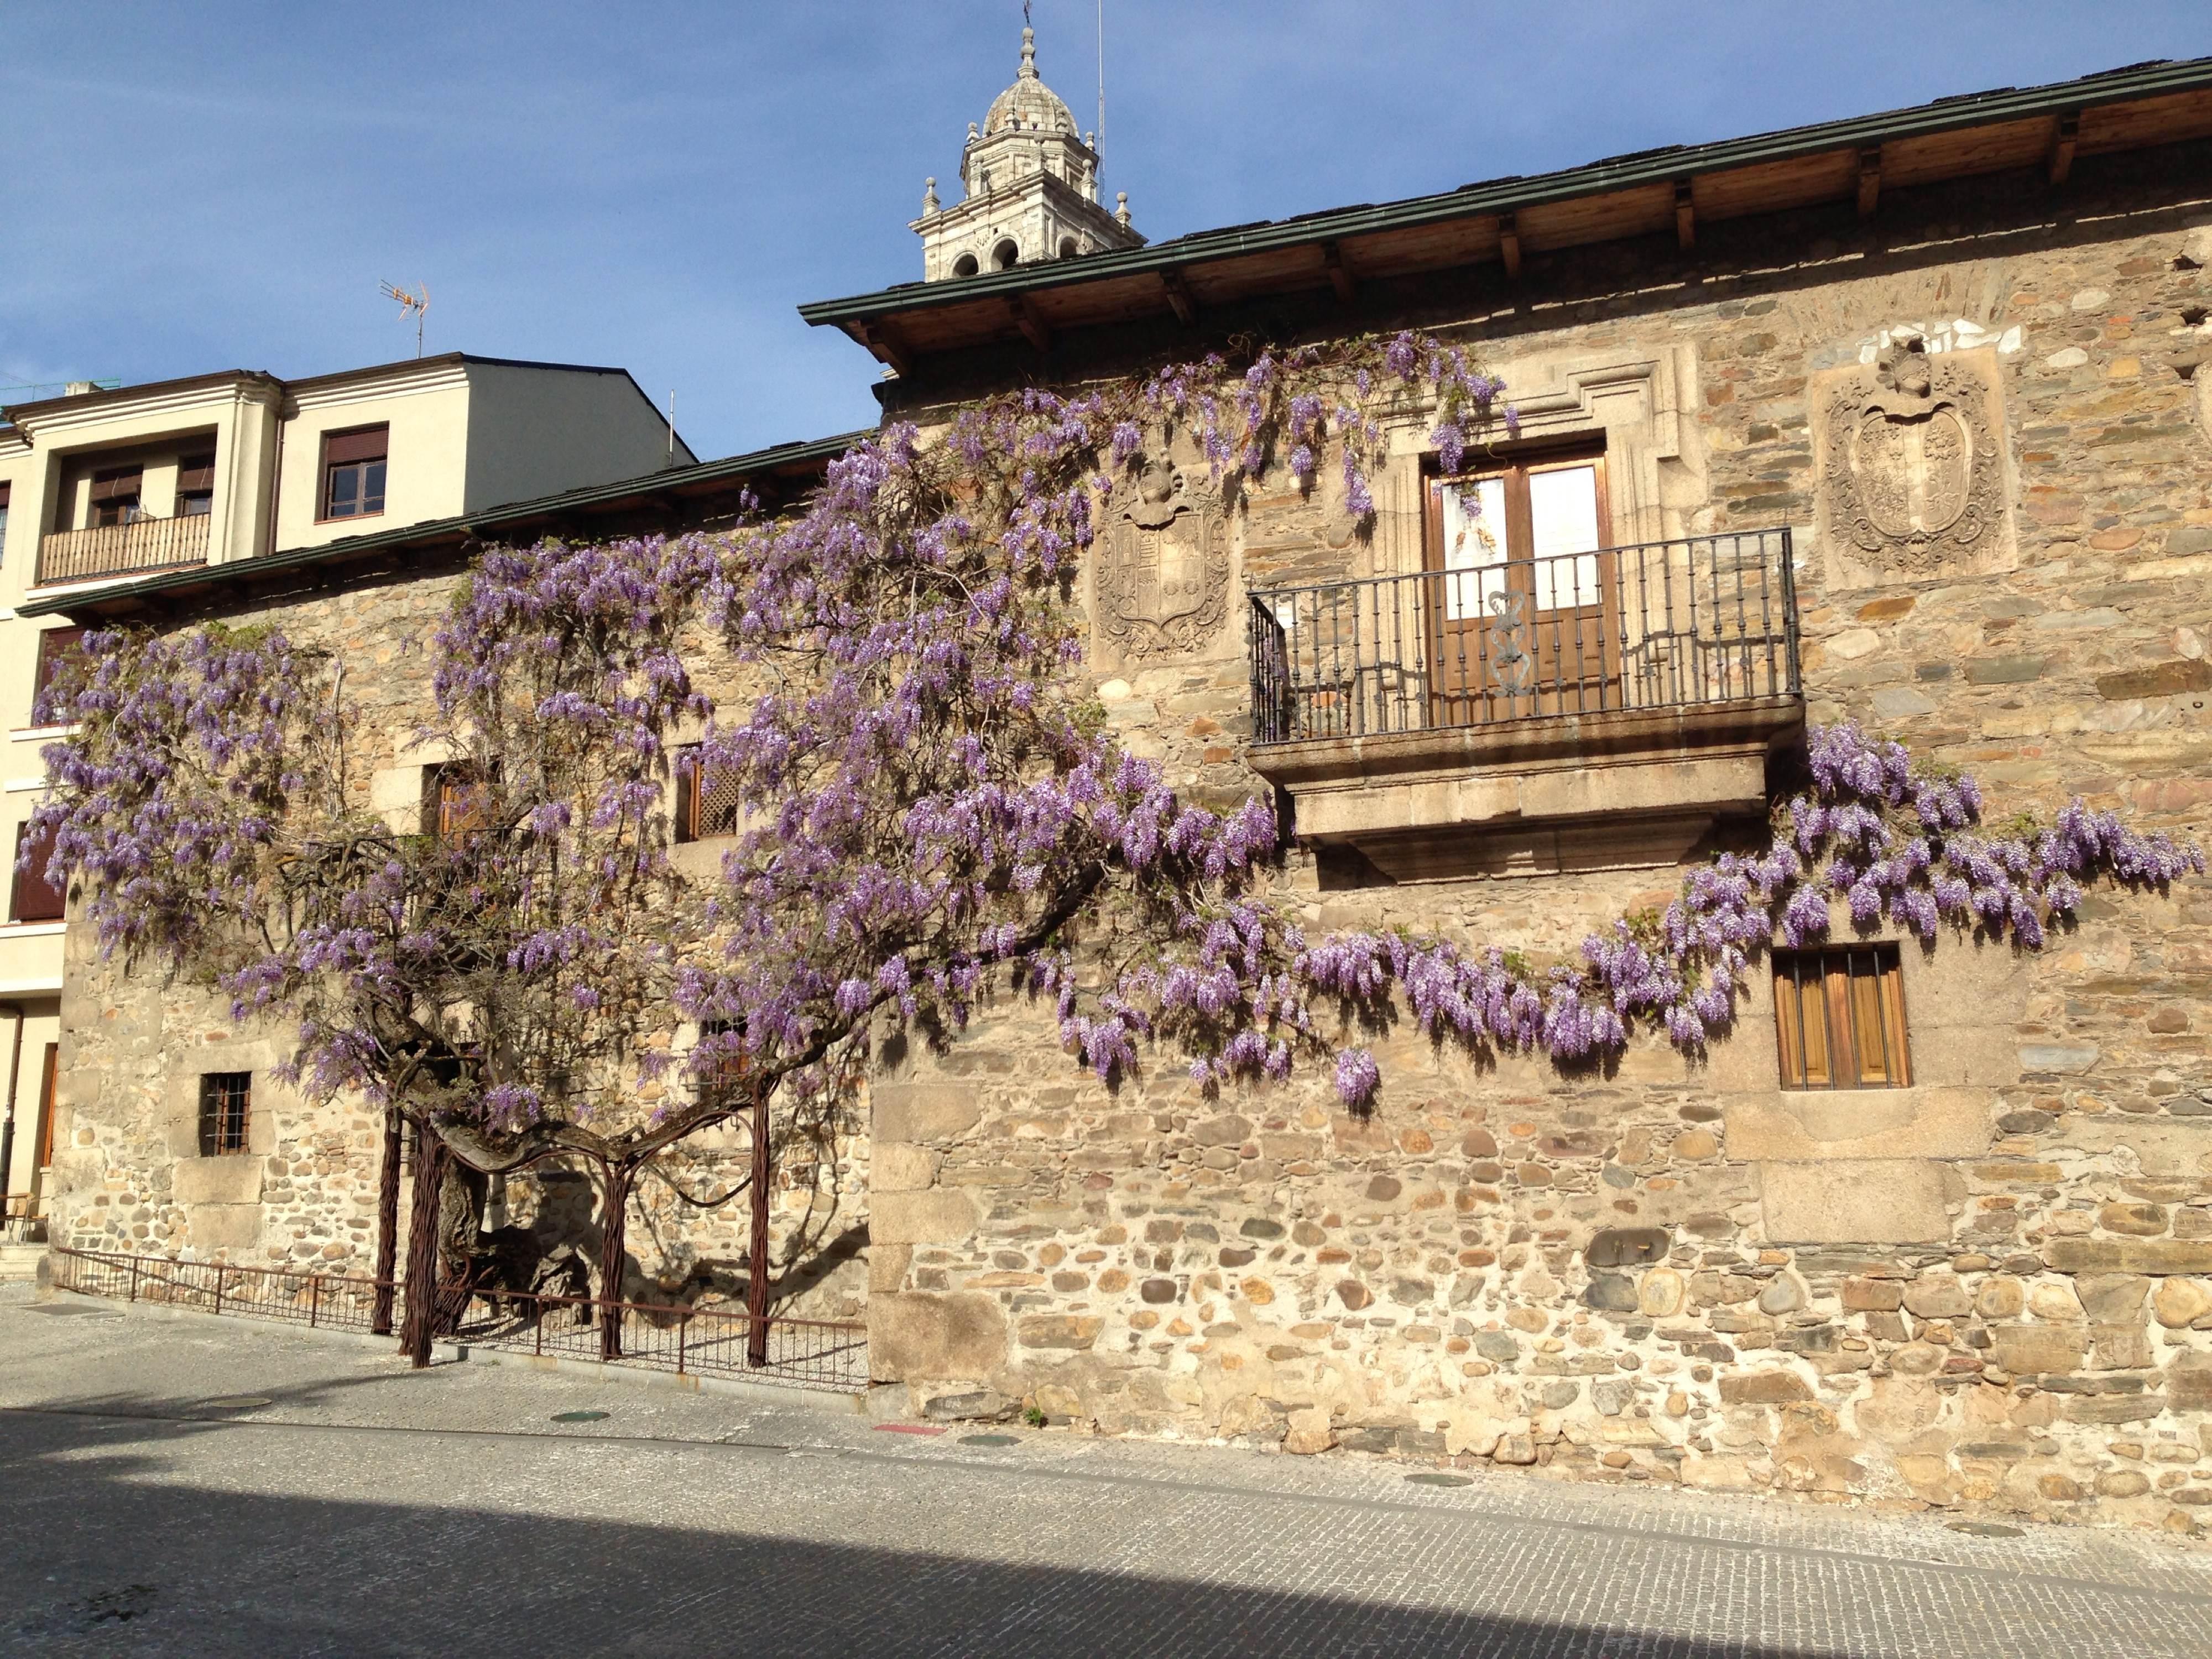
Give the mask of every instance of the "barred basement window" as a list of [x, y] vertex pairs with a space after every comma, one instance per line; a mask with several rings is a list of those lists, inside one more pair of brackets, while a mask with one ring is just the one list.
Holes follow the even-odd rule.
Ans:
[[199, 1145], [201, 1156], [216, 1156], [247, 1152], [247, 1127], [250, 1115], [251, 1073], [241, 1072], [202, 1074], [199, 1115]]
[[1905, 1087], [1911, 1082], [1898, 945], [1887, 944], [1774, 952], [1775, 994], [1782, 1086], [1786, 1089]]
[[447, 838], [489, 828], [492, 821], [492, 793], [483, 773], [466, 762], [448, 762], [424, 768], [422, 821], [426, 832]]
[[676, 838], [680, 843], [734, 836], [738, 830], [740, 803], [736, 781], [702, 771], [698, 744], [683, 747], [678, 754]]

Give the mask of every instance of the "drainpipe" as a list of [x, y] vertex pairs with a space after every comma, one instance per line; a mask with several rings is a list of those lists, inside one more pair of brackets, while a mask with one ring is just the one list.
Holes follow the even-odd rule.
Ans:
[[7, 1084], [4, 1119], [0, 1119], [0, 1225], [4, 1225], [5, 1215], [4, 1199], [9, 1195], [15, 1132], [16, 1104], [25, 1013], [20, 1003], [0, 1004], [14, 1018], [14, 1031]]

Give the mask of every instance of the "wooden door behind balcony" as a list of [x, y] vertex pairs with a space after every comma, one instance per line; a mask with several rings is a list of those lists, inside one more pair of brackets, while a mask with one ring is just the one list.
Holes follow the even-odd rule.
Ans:
[[1521, 461], [1470, 477], [1431, 481], [1428, 500], [1426, 640], [1431, 718], [1437, 725], [1461, 725], [1618, 706], [1619, 640], [1602, 456]]

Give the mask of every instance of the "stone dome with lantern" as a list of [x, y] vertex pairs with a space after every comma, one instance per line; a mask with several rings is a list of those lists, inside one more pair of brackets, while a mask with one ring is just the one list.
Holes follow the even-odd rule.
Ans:
[[927, 182], [921, 216], [910, 226], [924, 240], [925, 281], [948, 280], [1142, 244], [1146, 240], [1131, 227], [1125, 193], [1110, 212], [1099, 201], [1099, 157], [1095, 134], [1079, 134], [1069, 106], [1041, 80], [1036, 69], [1034, 29], [1024, 27], [1019, 68], [1015, 80], [993, 100], [980, 127], [971, 124], [958, 167], [963, 198], [949, 206], [940, 204], [934, 178]]

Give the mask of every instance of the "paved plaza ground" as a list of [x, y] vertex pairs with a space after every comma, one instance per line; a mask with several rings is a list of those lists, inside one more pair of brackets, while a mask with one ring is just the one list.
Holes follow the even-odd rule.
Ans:
[[886, 1431], [856, 1414], [469, 1360], [411, 1374], [381, 1346], [238, 1321], [179, 1316], [0, 1290], [0, 1653], [176, 1655], [738, 1653], [770, 1655], [1449, 1655], [1775, 1659], [1832, 1655], [2190, 1659], [2212, 1655], [2212, 1549], [2161, 1538], [2032, 1526], [1998, 1538], [1950, 1531], [1939, 1516], [1892, 1518], [1799, 1503], [1570, 1485], [1499, 1472], [1452, 1487], [1409, 1483], [1407, 1466], [1345, 1455], [1308, 1459], [1014, 1431], [1006, 1444]]

